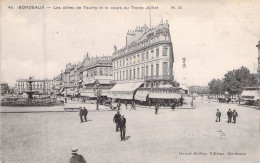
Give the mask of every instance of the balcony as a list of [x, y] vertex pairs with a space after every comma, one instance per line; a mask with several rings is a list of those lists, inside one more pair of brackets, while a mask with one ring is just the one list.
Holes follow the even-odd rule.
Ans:
[[173, 80], [173, 76], [169, 75], [164, 75], [160, 76], [145, 76], [145, 81], [149, 81], [164, 80]]

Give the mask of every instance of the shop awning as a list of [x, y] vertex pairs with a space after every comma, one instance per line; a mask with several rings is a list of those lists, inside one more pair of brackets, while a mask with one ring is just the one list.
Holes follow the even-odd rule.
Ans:
[[116, 84], [113, 88], [108, 91], [110, 92], [125, 92], [134, 91], [142, 84], [144, 83], [142, 82], [133, 82], [131, 83], [120, 83]]
[[[94, 90], [85, 90], [80, 92], [80, 96], [92, 97], [96, 97], [93, 91]], [[107, 96], [108, 89], [102, 89], [101, 97], [102, 96]]]
[[111, 98], [128, 99], [133, 99], [133, 95], [135, 90], [139, 87], [140, 87], [141, 84], [143, 84], [143, 82], [133, 82], [131, 83], [117, 83], [114, 87], [109, 90], [107, 96]]
[[243, 90], [242, 94], [241, 92], [241, 97], [246, 100], [255, 100], [260, 99], [260, 90]]
[[88, 84], [92, 84], [95, 83], [96, 80], [92, 79], [89, 80], [88, 79], [85, 83], [84, 81], [84, 85]]
[[149, 92], [149, 90], [138, 90], [135, 95], [134, 99], [137, 100], [142, 101], [146, 101], [146, 98]]
[[92, 91], [92, 93], [88, 92], [84, 92], [80, 93], [80, 96], [91, 97], [96, 97]]
[[177, 99], [181, 98], [181, 94], [175, 93], [164, 93], [166, 92], [162, 93], [154, 92], [155, 93], [152, 92], [150, 93], [149, 94], [149, 98], [165, 99]]

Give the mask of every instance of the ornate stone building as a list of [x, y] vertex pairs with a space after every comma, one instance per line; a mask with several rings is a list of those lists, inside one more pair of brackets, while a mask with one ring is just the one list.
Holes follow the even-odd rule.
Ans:
[[133, 99], [133, 96], [137, 88], [144, 88], [145, 91], [141, 92], [142, 91], [137, 92], [137, 96], [147, 96], [149, 89], [159, 87], [170, 84], [173, 79], [173, 68], [174, 58], [173, 49], [169, 27], [168, 21], [165, 22], [161, 21], [159, 25], [151, 29], [150, 29], [145, 25], [142, 27], [138, 27], [133, 31], [128, 31], [126, 38], [126, 46], [118, 50], [116, 46], [114, 47], [115, 53], [114, 51], [112, 60], [113, 64], [113, 74], [116, 85], [108, 93], [108, 97], [114, 98], [129, 99]]

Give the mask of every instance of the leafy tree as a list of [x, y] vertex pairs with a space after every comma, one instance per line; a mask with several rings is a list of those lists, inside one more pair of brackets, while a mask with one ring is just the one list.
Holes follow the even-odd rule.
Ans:
[[227, 72], [224, 76], [223, 81], [223, 87], [228, 93], [232, 95], [239, 94], [242, 92], [244, 86], [245, 87], [250, 87], [257, 86], [258, 83], [257, 76], [256, 74], [251, 74], [249, 70], [245, 67], [242, 66], [240, 69]]
[[224, 92], [223, 89], [223, 82], [219, 79], [215, 79], [211, 80], [208, 84], [210, 93], [212, 94], [216, 94], [218, 97], [218, 95], [223, 93]]
[[204, 94], [208, 94], [209, 92], [209, 87], [207, 86], [190, 86], [189, 89], [190, 93]]

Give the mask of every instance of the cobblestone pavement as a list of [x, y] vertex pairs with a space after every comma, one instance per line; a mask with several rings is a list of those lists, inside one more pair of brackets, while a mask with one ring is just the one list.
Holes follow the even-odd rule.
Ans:
[[[112, 120], [116, 112], [111, 110], [96, 112], [89, 112], [88, 118], [88, 122], [81, 123], [77, 112], [19, 113], [1, 113], [1, 161], [4, 162], [67, 162], [71, 156], [70, 151], [71, 147], [75, 145], [79, 149], [78, 153], [83, 155], [88, 162], [98, 163], [105, 162], [113, 163], [122, 162], [219, 162], [259, 162], [259, 135], [259, 110], [235, 104], [221, 104], [214, 102], [209, 103], [204, 101], [196, 100], [195, 103], [196, 109], [177, 109], [173, 111], [170, 109], [159, 109], [159, 115], [154, 115], [154, 108], [138, 108], [131, 111], [123, 106], [121, 112], [126, 118], [126, 141], [120, 141], [120, 133], [115, 131], [115, 125]], [[229, 108], [236, 109], [239, 115], [237, 119], [237, 124], [228, 124], [226, 113]], [[215, 122], [215, 115], [217, 107], [222, 113], [221, 122]], [[95, 110], [95, 105], [88, 105], [88, 110]]]

